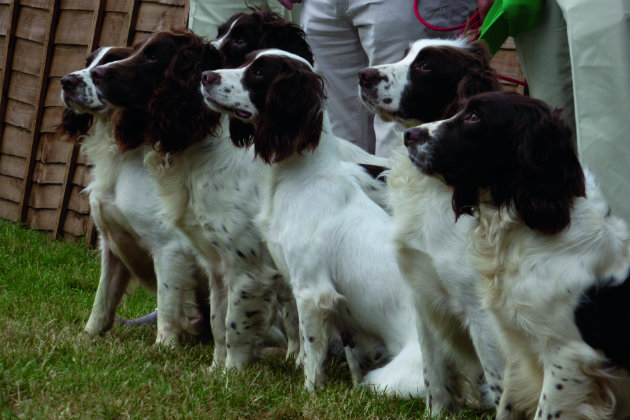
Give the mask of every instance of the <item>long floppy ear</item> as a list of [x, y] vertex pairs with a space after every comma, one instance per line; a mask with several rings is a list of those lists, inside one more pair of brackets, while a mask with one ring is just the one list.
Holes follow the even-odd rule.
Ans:
[[141, 109], [135, 110], [116, 110], [112, 116], [112, 121], [114, 136], [118, 145], [121, 150], [133, 150], [143, 145], [145, 141], [145, 137], [146, 115], [145, 111]]
[[260, 49], [269, 48], [276, 48], [293, 53], [305, 59], [313, 66], [314, 60], [313, 55], [310, 47], [307, 41], [305, 32], [300, 26], [283, 19], [276, 13], [269, 11], [262, 11], [257, 13], [261, 21], [262, 26], [261, 30], [262, 36], [258, 45]]
[[156, 88], [147, 110], [146, 128], [147, 142], [154, 144], [160, 143], [160, 149], [165, 152], [175, 152], [180, 151], [209, 135], [214, 135], [219, 125], [219, 114], [211, 110], [203, 104], [203, 99], [200, 92], [201, 74], [203, 70], [220, 68], [222, 61], [217, 50], [192, 33], [184, 31], [173, 31], [173, 39], [178, 45], [177, 53], [166, 70], [164, 80]]
[[83, 114], [79, 114], [68, 108], [64, 108], [61, 121], [57, 128], [56, 132], [57, 136], [61, 136], [62, 134], [67, 133], [70, 139], [75, 140], [81, 135], [86, 134], [93, 122], [93, 116], [87, 113]]
[[254, 138], [256, 155], [261, 157], [267, 163], [279, 162], [297, 153], [307, 150], [311, 150], [317, 147], [323, 126], [323, 112], [325, 97], [323, 78], [302, 64], [299, 68], [290, 70], [279, 74], [268, 89], [264, 112], [256, 119]]
[[490, 91], [498, 91], [502, 89], [495, 71], [490, 64], [490, 56], [486, 44], [481, 41], [472, 41], [468, 50], [470, 53], [470, 59], [467, 65], [467, 70], [458, 84], [455, 101], [448, 105], [442, 117], [446, 118], [454, 115], [460, 106], [469, 98], [479, 93]]
[[[585, 196], [585, 180], [583, 171], [577, 157], [571, 137], [571, 131], [562, 120], [559, 111], [553, 110], [541, 102], [540, 107], [545, 107], [541, 115], [537, 115], [522, 124], [518, 132], [522, 133], [515, 146], [514, 167], [514, 179], [509, 194], [521, 218], [527, 226], [545, 233], [557, 233], [569, 226], [571, 219], [570, 214], [575, 198]], [[500, 198], [504, 191], [492, 191], [493, 197]]]

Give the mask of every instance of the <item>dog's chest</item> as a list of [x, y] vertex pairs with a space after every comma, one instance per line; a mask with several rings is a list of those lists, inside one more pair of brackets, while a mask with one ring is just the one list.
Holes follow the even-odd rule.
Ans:
[[194, 224], [193, 229], [200, 230], [208, 243], [221, 252], [235, 253], [239, 258], [259, 252], [260, 237], [253, 221], [260, 204], [258, 187], [254, 180], [254, 174], [234, 168], [231, 172], [227, 170], [193, 177], [190, 182], [191, 191], [189, 207]]

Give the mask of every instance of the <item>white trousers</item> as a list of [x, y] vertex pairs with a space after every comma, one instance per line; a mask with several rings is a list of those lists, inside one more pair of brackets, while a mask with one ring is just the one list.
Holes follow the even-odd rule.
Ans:
[[264, 10], [270, 9], [281, 15], [282, 17], [295, 23], [298, 23], [299, 17], [300, 5], [295, 3], [293, 10], [289, 11], [279, 4], [277, 0], [190, 0], [189, 19], [188, 25], [189, 29], [199, 36], [209, 39], [214, 39], [217, 35], [218, 27], [236, 13], [243, 12], [251, 12], [248, 6]]
[[[325, 77], [328, 99], [328, 108], [334, 134], [351, 141], [370, 152], [382, 156], [389, 156], [391, 149], [401, 141], [401, 136], [394, 131], [395, 124], [376, 119], [362, 106], [358, 94], [358, 71], [369, 66], [399, 61], [409, 43], [422, 38], [454, 37], [458, 32], [436, 32], [427, 28], [416, 19], [413, 9], [414, 0], [304, 0], [300, 17], [315, 57], [316, 70]], [[448, 27], [465, 22], [476, 7], [476, 0], [420, 0], [420, 12], [423, 18], [435, 26]]]
[[545, 5], [544, 15], [541, 24], [528, 33], [517, 36], [515, 40], [520, 62], [530, 87], [530, 95], [562, 109], [566, 120], [572, 126], [580, 159], [583, 165], [594, 173], [615, 214], [630, 222], [630, 0], [548, 0]]

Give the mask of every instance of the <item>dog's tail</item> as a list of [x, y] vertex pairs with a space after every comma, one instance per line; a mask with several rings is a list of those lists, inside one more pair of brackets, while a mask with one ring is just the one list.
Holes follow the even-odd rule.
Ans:
[[425, 387], [423, 377], [423, 362], [420, 347], [418, 342], [413, 342], [404, 347], [392, 360], [383, 367], [371, 371], [364, 377], [364, 383], [377, 391], [393, 396], [401, 398], [425, 398]]

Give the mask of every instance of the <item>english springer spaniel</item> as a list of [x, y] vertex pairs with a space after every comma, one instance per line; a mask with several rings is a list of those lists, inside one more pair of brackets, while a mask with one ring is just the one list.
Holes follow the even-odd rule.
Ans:
[[313, 56], [306, 39], [306, 35], [299, 26], [284, 19], [274, 12], [257, 10], [250, 13], [237, 13], [219, 27], [217, 38], [211, 41], [211, 45], [218, 49], [225, 58], [226, 67], [234, 68], [243, 64], [246, 55], [254, 50], [272, 47], [295, 53], [313, 63]]
[[87, 68], [62, 77], [62, 99], [66, 107], [60, 129], [82, 140], [81, 149], [93, 163], [92, 180], [87, 188], [91, 212], [100, 235], [101, 267], [100, 279], [91, 314], [85, 329], [89, 334], [100, 334], [111, 328], [114, 323], [116, 310], [124, 293], [130, 291], [131, 285], [138, 282], [158, 294], [157, 343], [174, 344], [184, 333], [196, 335], [207, 330], [208, 308], [208, 280], [196, 264], [193, 252], [185, 238], [176, 231], [163, 225], [160, 213], [161, 206], [157, 196], [155, 184], [143, 165], [143, 155], [141, 150], [122, 152], [115, 143], [111, 121], [113, 109], [110, 103], [99, 96], [91, 74], [94, 67], [127, 58], [133, 51], [129, 48], [103, 47], [91, 54], [87, 61]]
[[[406, 397], [423, 395], [422, 358], [418, 341], [413, 296], [397, 268], [393, 244], [389, 237], [390, 219], [387, 213], [367, 196], [357, 179], [368, 176], [358, 164], [341, 161], [324, 105], [323, 82], [306, 59], [284, 51], [272, 49], [252, 53], [247, 63], [238, 68], [203, 72], [204, 98], [209, 107], [254, 125], [253, 145], [256, 156], [269, 166], [261, 185], [262, 204], [257, 221], [278, 269], [290, 280], [297, 302], [304, 353], [305, 387], [310, 391], [324, 383], [323, 367], [330, 338], [339, 334], [344, 344], [347, 360], [355, 383], [362, 381], [388, 393]], [[366, 340], [379, 341], [384, 347], [386, 364], [363, 375], [360, 358], [353, 350]]]
[[480, 92], [501, 89], [494, 71], [490, 66], [487, 48], [481, 41], [470, 42], [464, 38], [454, 40], [440, 39], [425, 39], [414, 42], [405, 51], [403, 59], [396, 63], [376, 66], [364, 69], [359, 72], [359, 95], [366, 107], [386, 120], [395, 120], [406, 126], [412, 126], [424, 122], [435, 121], [454, 114], [462, 100]]
[[[255, 50], [269, 48], [275, 48], [291, 52], [313, 63], [314, 58], [306, 39], [306, 35], [299, 26], [283, 19], [276, 13], [269, 11], [254, 11], [250, 13], [240, 13], [236, 14], [218, 28], [218, 38], [210, 43], [220, 51], [225, 61], [225, 68], [235, 68], [244, 63], [246, 54]], [[342, 158], [347, 161], [358, 162], [376, 178], [390, 165], [389, 159], [377, 157], [366, 152], [351, 142], [344, 139], [337, 139], [336, 145]], [[236, 143], [240, 141], [248, 142], [253, 133], [253, 125], [244, 123], [239, 118], [230, 118], [230, 135]], [[376, 201], [385, 208], [386, 204], [385, 186], [376, 187], [371, 182], [363, 188]]]
[[[482, 308], [481, 297], [477, 289], [480, 279], [467, 257], [470, 244], [469, 234], [474, 224], [473, 218], [466, 215], [456, 220], [450, 210], [452, 194], [448, 187], [434, 178], [424, 175], [413, 166], [406, 153], [402, 143], [393, 153], [391, 170], [387, 175], [390, 204], [393, 214], [393, 229], [400, 269], [416, 295], [421, 344], [425, 363], [425, 378], [427, 385], [427, 402], [435, 412], [459, 408], [466, 401], [487, 408], [498, 406], [502, 388], [503, 358], [499, 348], [496, 327], [489, 313]], [[460, 40], [420, 40], [412, 44], [401, 61], [365, 69], [359, 73], [361, 99], [367, 107], [386, 119], [395, 120], [410, 127], [419, 121], [427, 122], [454, 114], [460, 103], [472, 94], [501, 88], [489, 63], [489, 56], [484, 44]], [[477, 384], [478, 377], [480, 397], [467, 396], [461, 382]]]
[[622, 220], [614, 216], [591, 175], [583, 172], [572, 144], [570, 131], [560, 118], [558, 111], [535, 99], [508, 93], [483, 93], [470, 98], [463, 109], [452, 118], [406, 130], [405, 141], [411, 161], [421, 171], [448, 185], [452, 191], [452, 207], [457, 218], [472, 213], [474, 265], [481, 276], [484, 303], [496, 320], [506, 361], [503, 392], [497, 418], [502, 419], [534, 418], [539, 419], [626, 419], [630, 413], [630, 241], [627, 227]]
[[145, 163], [154, 177], [167, 225], [175, 227], [189, 239], [208, 273], [221, 270], [223, 277], [214, 276], [211, 285], [211, 328], [215, 342], [213, 367], [239, 368], [258, 357], [261, 345], [270, 337], [281, 343], [285, 338], [275, 325], [278, 301], [286, 310], [289, 353], [296, 353], [299, 347], [297, 312], [291, 290], [276, 270], [253, 220], [258, 210], [258, 174], [262, 166], [254, 161], [252, 153], [232, 146], [227, 135], [222, 131], [218, 114], [205, 107], [199, 90], [201, 70], [221, 67], [222, 60], [218, 51], [191, 32], [175, 30], [158, 32], [136, 48], [129, 58], [91, 69], [99, 95], [122, 110], [141, 114], [143, 118], [130, 121], [137, 126], [135, 136], [129, 137], [119, 128], [128, 126], [123, 118], [117, 120], [117, 140], [124, 149], [132, 149], [145, 142], [156, 150], [145, 154]]

